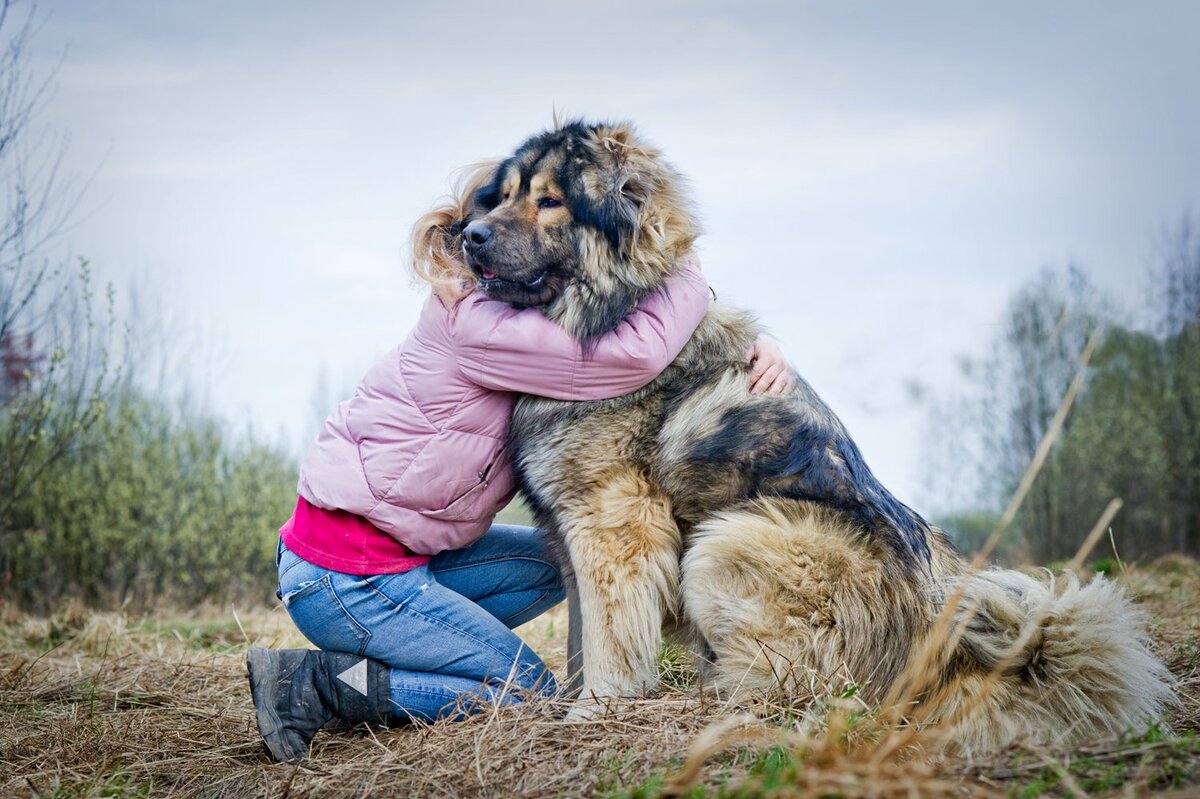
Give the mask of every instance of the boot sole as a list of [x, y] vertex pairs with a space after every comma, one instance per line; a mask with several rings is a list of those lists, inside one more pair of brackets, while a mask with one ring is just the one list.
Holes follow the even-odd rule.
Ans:
[[250, 648], [246, 654], [247, 671], [258, 728], [271, 759], [277, 762], [296, 762], [307, 758], [307, 751], [298, 753], [293, 750], [282, 736], [283, 724], [267, 699], [275, 694], [278, 685], [279, 671], [277, 663], [273, 662], [272, 653], [268, 650], [260, 648]]

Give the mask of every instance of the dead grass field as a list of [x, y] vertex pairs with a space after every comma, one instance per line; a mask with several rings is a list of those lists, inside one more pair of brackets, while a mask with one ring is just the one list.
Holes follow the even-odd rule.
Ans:
[[[1067, 750], [1013, 750], [986, 761], [938, 760], [918, 740], [903, 741], [851, 698], [823, 698], [809, 708], [732, 708], [690, 691], [686, 660], [667, 652], [665, 695], [633, 704], [598, 720], [570, 723], [543, 708], [521, 707], [474, 718], [466, 723], [318, 734], [310, 761], [300, 766], [270, 764], [259, 750], [242, 661], [247, 646], [304, 646], [304, 642], [281, 610], [220, 609], [141, 616], [67, 609], [51, 618], [32, 618], [0, 605], [0, 797], [251, 796], [381, 796], [484, 797], [591, 796], [651, 797], [663, 795], [743, 797], [858, 796], [1200, 796], [1200, 563], [1174, 557], [1122, 576], [1152, 612], [1157, 649], [1180, 680], [1182, 702], [1171, 719], [1171, 733], [1156, 732], [1136, 740], [1101, 741]], [[561, 608], [521, 629], [522, 635], [557, 669], [563, 665], [566, 614]]]

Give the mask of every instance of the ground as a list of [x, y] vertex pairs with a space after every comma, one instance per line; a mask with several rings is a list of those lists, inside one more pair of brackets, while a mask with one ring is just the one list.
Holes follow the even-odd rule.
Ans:
[[[938, 760], [923, 741], [882, 727], [868, 709], [856, 705], [852, 689], [816, 708], [731, 708], [697, 694], [684, 656], [664, 652], [665, 693], [592, 721], [567, 722], [544, 709], [525, 708], [485, 714], [465, 723], [318, 734], [310, 761], [301, 766], [269, 764], [259, 747], [245, 679], [244, 652], [248, 646], [303, 646], [304, 642], [281, 610], [224, 608], [140, 615], [66, 609], [51, 618], [34, 618], [0, 604], [0, 796], [404, 796], [485, 797], [536, 796], [1018, 796], [1200, 796], [1200, 563], [1175, 557], [1119, 574], [1150, 610], [1156, 649], [1180, 680], [1181, 703], [1165, 728], [1135, 739], [1097, 742], [1060, 751], [1015, 749], [985, 761]], [[566, 628], [562, 606], [519, 631], [556, 670], [562, 667]]]

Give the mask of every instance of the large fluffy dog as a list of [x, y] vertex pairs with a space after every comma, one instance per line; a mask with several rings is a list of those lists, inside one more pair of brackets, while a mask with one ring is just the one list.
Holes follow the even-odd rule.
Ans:
[[[747, 313], [715, 303], [686, 348], [658, 379], [633, 395], [601, 402], [573, 403], [526, 397], [519, 402], [511, 430], [511, 454], [539, 524], [556, 537], [577, 581], [583, 616], [584, 695], [636, 695], [653, 686], [664, 623], [681, 626], [708, 661], [715, 684], [732, 692], [810, 685], [812, 675], [844, 675], [879, 700], [888, 695], [934, 629], [934, 618], [956, 588], [964, 595], [949, 645], [933, 650], [933, 681], [920, 692], [925, 719], [952, 721], [959, 745], [977, 751], [1016, 739], [1119, 731], [1155, 720], [1172, 696], [1169, 674], [1146, 649], [1142, 618], [1119, 589], [1103, 579], [1081, 586], [1073, 578], [1047, 584], [1013, 571], [992, 571], [969, 576], [944, 536], [879, 484], [839, 420], [805, 383], [787, 397], [750, 396], [743, 354], [759, 330]], [[461, 245], [485, 292], [519, 306], [537, 306], [585, 343], [614, 328], [644, 295], [659, 288], [699, 233], [681, 178], [627, 126], [571, 123], [527, 140], [474, 196], [466, 218], [446, 227], [447, 247]]]

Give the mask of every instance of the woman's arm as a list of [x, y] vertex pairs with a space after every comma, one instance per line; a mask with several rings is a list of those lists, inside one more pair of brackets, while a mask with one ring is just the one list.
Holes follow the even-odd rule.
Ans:
[[468, 333], [459, 339], [458, 354], [460, 365], [468, 379], [485, 388], [534, 394], [564, 400], [593, 400], [610, 398], [630, 393], [649, 383], [669, 365], [683, 348], [707, 311], [710, 296], [707, 283], [696, 266], [686, 261], [662, 289], [645, 298], [615, 330], [597, 339], [586, 355], [580, 342], [536, 309], [501, 308], [499, 317], [482, 338]]

